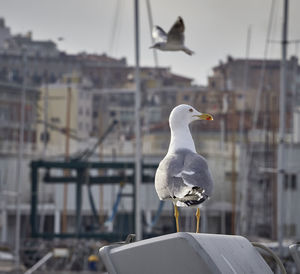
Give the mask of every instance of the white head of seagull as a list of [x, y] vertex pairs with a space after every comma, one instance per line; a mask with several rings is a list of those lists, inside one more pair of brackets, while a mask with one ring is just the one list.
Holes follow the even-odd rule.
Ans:
[[191, 106], [186, 104], [182, 104], [175, 107], [170, 114], [169, 119], [169, 123], [171, 131], [171, 138], [168, 153], [174, 153], [180, 149], [187, 149], [193, 151], [191, 152], [196, 152], [195, 146], [190, 132], [189, 125], [192, 122], [198, 120], [213, 120], [213, 117], [209, 114], [201, 113]]

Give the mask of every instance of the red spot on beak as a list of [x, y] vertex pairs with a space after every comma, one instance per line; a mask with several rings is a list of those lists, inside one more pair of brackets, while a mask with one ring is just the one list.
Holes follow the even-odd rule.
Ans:
[[206, 120], [211, 120], [211, 117], [207, 117]]

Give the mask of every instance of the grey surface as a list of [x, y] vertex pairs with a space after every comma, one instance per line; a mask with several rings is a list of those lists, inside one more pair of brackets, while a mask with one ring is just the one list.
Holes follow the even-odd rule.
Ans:
[[204, 191], [207, 196], [211, 195], [213, 187], [213, 183], [211, 174], [208, 168], [206, 160], [202, 156], [187, 149], [182, 149], [177, 151], [173, 154], [167, 154], [165, 158], [161, 161], [155, 175], [155, 187], [158, 195], [161, 200], [168, 199], [174, 197], [182, 197], [190, 192], [193, 187], [197, 187]]
[[175, 233], [121, 246], [105, 246], [100, 249], [100, 255], [107, 269], [110, 274], [133, 274], [137, 273], [150, 274], [165, 274], [169, 273], [176, 274], [181, 274], [185, 273], [190, 274], [213, 274], [226, 273], [230, 274], [255, 273], [263, 274], [272, 272], [267, 264], [247, 239], [239, 236], [187, 233]]

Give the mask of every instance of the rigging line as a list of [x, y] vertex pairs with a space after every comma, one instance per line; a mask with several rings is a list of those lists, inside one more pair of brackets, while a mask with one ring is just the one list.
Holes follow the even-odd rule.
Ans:
[[107, 219], [104, 224], [105, 225], [106, 225], [114, 220], [115, 217], [118, 211], [118, 208], [121, 201], [123, 189], [125, 185], [125, 183], [120, 183], [119, 189], [117, 195], [115, 202], [113, 205], [112, 213], [111, 214]]
[[110, 41], [109, 40], [109, 45], [108, 52], [110, 52], [110, 54], [113, 54], [116, 37], [117, 31], [117, 27], [119, 22], [120, 4], [120, 0], [117, 0], [116, 6], [115, 8], [115, 12], [114, 14], [112, 27], [111, 31], [112, 35]]
[[[243, 82], [242, 97], [243, 95], [242, 102], [242, 108], [239, 123], [239, 135], [240, 151], [244, 151], [243, 152], [239, 158], [239, 163], [240, 169], [238, 181], [241, 182], [245, 181], [243, 180], [244, 176], [243, 167], [245, 164], [245, 158], [244, 156], [245, 152], [244, 147], [245, 149], [245, 136], [244, 132], [245, 128], [244, 124], [245, 120], [245, 102], [247, 94], [248, 86], [249, 59], [251, 42], [251, 35], [252, 29], [250, 24], [247, 31], [246, 46], [245, 59], [243, 71]], [[241, 195], [242, 189], [239, 183], [238, 185], [239, 189], [238, 190], [236, 207], [241, 203]], [[238, 215], [236, 215], [236, 221], [235, 219], [236, 227], [236, 231], [240, 231], [240, 227]], [[238, 209], [236, 208], [236, 212], [238, 212]]]
[[[273, 0], [271, 5], [268, 29], [267, 32], [267, 37], [265, 43], [264, 56], [262, 66], [258, 91], [258, 95], [256, 96], [255, 109], [253, 122], [251, 132], [252, 130], [252, 135], [257, 129], [257, 124], [259, 115], [261, 111], [260, 103], [263, 101], [262, 95], [264, 91], [263, 90], [265, 85], [266, 63], [268, 57], [270, 42], [269, 43], [270, 40], [274, 18], [276, 3], [277, 2]], [[246, 180], [248, 180], [249, 176], [249, 167], [253, 158], [254, 146], [255, 140], [252, 140], [254, 141], [250, 143], [249, 154], [249, 161], [247, 164], [247, 175]], [[258, 144], [262, 139], [263, 131], [262, 129], [259, 133]], [[250, 222], [250, 231], [255, 228], [254, 227], [254, 222]], [[254, 211], [252, 216], [255, 216], [255, 211], [258, 209], [253, 207], [250, 209]], [[263, 124], [263, 130], [264, 128], [265, 124], [264, 126]]]
[[[150, 39], [153, 45], [155, 42], [155, 40], [152, 35], [153, 25], [153, 17], [152, 13], [151, 4], [150, 0], [146, 0], [146, 4], [148, 17], [149, 27]], [[156, 49], [152, 49], [154, 61], [154, 63], [155, 71], [154, 69], [155, 78], [159, 78], [159, 73], [158, 66], [159, 68], [158, 54]], [[147, 134], [149, 129], [149, 120], [148, 117], [145, 121], [145, 126], [146, 132], [145, 130], [144, 134]], [[146, 117], [149, 115], [145, 115], [146, 110], [147, 109], [143, 108], [143, 112], [145, 117]], [[147, 100], [144, 100], [146, 101], [142, 103], [143, 105], [147, 104]], [[158, 84], [158, 88], [160, 85], [161, 84]]]
[[97, 147], [101, 145], [108, 136], [111, 133], [115, 126], [116, 124], [117, 126], [118, 122], [117, 120], [113, 120], [113, 122], [111, 123], [103, 134], [94, 145], [92, 148], [85, 151], [84, 151], [82, 155], [81, 154], [82, 159], [86, 159], [85, 160], [89, 158], [94, 154]]
[[271, 38], [271, 36], [277, 37], [277, 35], [276, 30], [280, 29], [280, 20], [277, 19], [281, 18], [279, 5], [278, 2], [280, 1], [275, 1], [274, 7], [274, 11], [273, 28], [273, 35], [270, 34], [270, 37], [269, 41], [268, 41], [270, 45], [270, 49], [269, 50], [270, 54], [268, 55], [273, 56], [274, 56], [274, 49], [278, 50], [277, 49], [277, 44], [280, 44], [281, 42], [282, 41], [275, 42], [275, 40]]
[[[116, 39], [118, 37], [117, 35], [119, 23], [120, 4], [120, 0], [117, 0], [115, 8], [115, 12], [114, 14], [112, 27], [111, 31], [111, 35], [108, 46], [107, 52], [111, 55], [113, 55], [115, 49], [117, 44]], [[109, 79], [112, 73], [109, 65], [109, 61], [107, 61], [107, 65], [103, 73], [102, 80], [103, 84], [102, 84], [104, 88], [109, 88], [110, 83]]]
[[272, 0], [270, 12], [269, 16], [269, 20], [267, 32], [267, 37], [265, 41], [265, 46], [264, 50], [263, 59], [259, 84], [258, 93], [256, 97], [254, 116], [251, 130], [253, 131], [255, 130], [257, 126], [258, 116], [260, 110], [260, 106], [261, 96], [264, 86], [265, 79], [266, 63], [267, 57], [268, 59], [269, 43], [273, 22], [274, 12], [275, 0]]
[[[70, 155], [70, 159], [74, 161], [85, 160], [89, 159], [95, 152], [98, 146], [100, 146], [104, 141], [109, 134], [110, 134], [114, 127], [118, 122], [117, 120], [114, 120], [108, 127], [101, 137], [100, 136], [98, 140], [91, 149], [88, 148], [82, 151], [78, 151]], [[53, 158], [64, 158], [64, 154], [59, 154], [55, 155], [47, 156], [48, 159]]]
[[97, 211], [94, 199], [92, 190], [92, 186], [90, 182], [90, 176], [91, 162], [88, 162], [88, 165], [85, 171], [85, 184], [87, 187], [89, 203], [90, 203], [90, 207], [92, 211], [92, 230], [98, 229], [100, 226], [99, 219], [100, 219], [98, 214]]
[[244, 142], [244, 129], [245, 109], [245, 104], [246, 92], [248, 88], [248, 80], [249, 64], [249, 60], [250, 50], [252, 29], [250, 24], [250, 26], [248, 26], [247, 34], [246, 49], [246, 58], [244, 63], [243, 80], [243, 95], [242, 108], [240, 121], [239, 128], [239, 134], [240, 140], [239, 140], [241, 144]]
[[[251, 131], [253, 133], [257, 127], [258, 115], [260, 107], [260, 100], [264, 83], [266, 65], [266, 61], [268, 54], [269, 47], [269, 43], [273, 22], [274, 12], [275, 0], [272, 0], [270, 10], [266, 37], [262, 64], [261, 71], [259, 86], [256, 97], [255, 105], [254, 110], [254, 114]], [[241, 197], [242, 195], [241, 208], [241, 233], [245, 235], [247, 228], [247, 212], [246, 214], [247, 208], [248, 183], [249, 171], [249, 166], [251, 162], [254, 146], [255, 145], [250, 141], [249, 148], [249, 152], [246, 156], [246, 160], [244, 182], [241, 183], [243, 187]]]
[[[147, 10], [149, 23], [150, 33], [150, 38], [153, 45], [155, 42], [155, 41], [152, 35], [153, 25], [153, 18], [152, 13], [150, 0], [146, 0]], [[156, 69], [159, 65], [158, 60], [157, 50], [155, 49], [152, 50], [153, 54], [153, 55], [155, 67]]]
[[[297, 70], [298, 62], [299, 61], [295, 62], [292, 68], [292, 83], [291, 104], [291, 109], [292, 111], [290, 119], [291, 122], [290, 127], [292, 129], [290, 132], [291, 137], [288, 145], [287, 154], [287, 161], [285, 162], [289, 163], [292, 157], [292, 153], [294, 146], [294, 125], [293, 127], [294, 119], [294, 111], [296, 106], [295, 101], [296, 103], [297, 83]], [[292, 201], [292, 191], [291, 187], [292, 183], [292, 174], [287, 174], [286, 181], [287, 179], [286, 200], [286, 207], [287, 209], [291, 207]], [[286, 210], [285, 219], [286, 217], [286, 223], [287, 225], [291, 224], [292, 219], [291, 212], [290, 210]], [[297, 57], [299, 53], [298, 48], [299, 43], [295, 42], [295, 56]], [[288, 231], [286, 232], [290, 233], [291, 231], [291, 227], [288, 227]], [[294, 171], [290, 172], [294, 174]]]
[[151, 221], [151, 223], [146, 223], [149, 228], [153, 229], [153, 227], [155, 227], [161, 215], [165, 202], [163, 201], [159, 201], [159, 204], [155, 215]]

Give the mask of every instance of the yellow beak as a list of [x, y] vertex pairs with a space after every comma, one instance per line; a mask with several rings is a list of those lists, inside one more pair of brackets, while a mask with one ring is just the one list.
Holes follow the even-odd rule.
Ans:
[[198, 115], [194, 115], [197, 117], [201, 120], [213, 120], [213, 119], [212, 115], [203, 113], [204, 114]]

